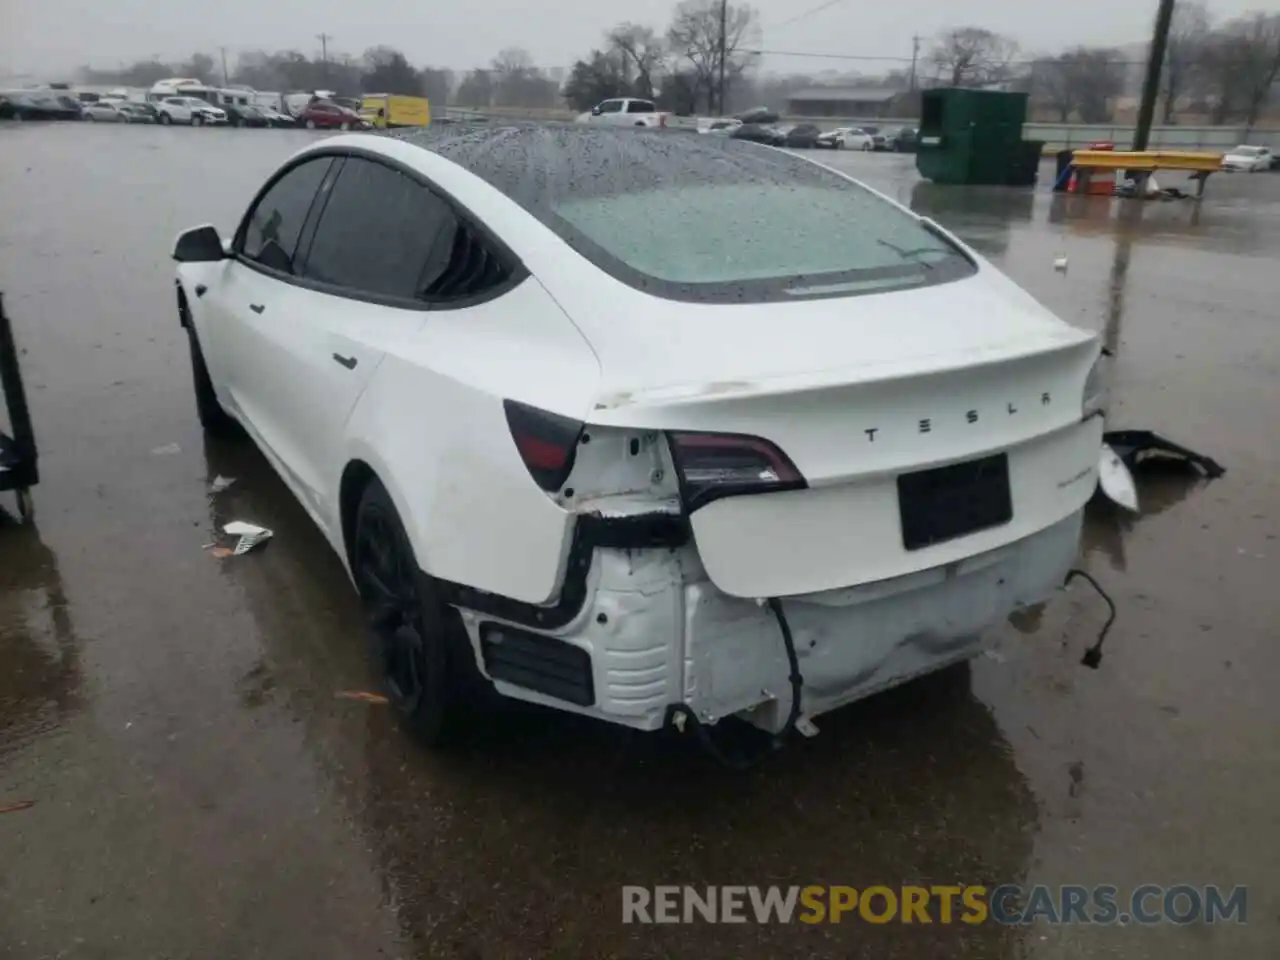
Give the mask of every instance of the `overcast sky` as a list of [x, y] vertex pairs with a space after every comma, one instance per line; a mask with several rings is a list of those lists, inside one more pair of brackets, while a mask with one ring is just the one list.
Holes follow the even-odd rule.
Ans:
[[[674, 4], [668, 0], [471, 0], [448, 2], [389, 0], [119, 0], [0, 0], [0, 73], [29, 73], [49, 80], [85, 62], [104, 68], [152, 55], [174, 60], [225, 45], [232, 57], [237, 49], [294, 49], [319, 52], [318, 32], [331, 34], [330, 51], [358, 54], [371, 45], [388, 44], [401, 48], [413, 63], [464, 69], [485, 64], [502, 46], [524, 46], [541, 66], [566, 66], [600, 42], [601, 32], [622, 20], [633, 20], [664, 31]], [[1048, 51], [1075, 44], [1123, 44], [1149, 36], [1156, 1], [1120, 2], [1113, 0], [969, 0], [961, 5], [934, 0], [840, 0], [827, 9], [788, 24], [784, 21], [820, 4], [820, 0], [756, 0], [764, 49], [910, 58], [912, 34], [927, 38], [946, 26], [976, 24], [1014, 36], [1029, 51]], [[766, 69], [808, 72], [830, 67], [879, 72], [895, 64], [769, 57]], [[1280, 0], [1208, 0], [1213, 14], [1224, 19], [1250, 9], [1280, 10]]]

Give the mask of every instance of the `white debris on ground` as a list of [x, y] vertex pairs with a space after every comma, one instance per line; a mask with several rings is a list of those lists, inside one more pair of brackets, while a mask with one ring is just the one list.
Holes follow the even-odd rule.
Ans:
[[214, 494], [221, 493], [236, 482], [236, 478], [230, 478], [219, 475], [210, 483], [210, 492]]
[[273, 531], [263, 527], [240, 521], [232, 521], [222, 528], [227, 535], [240, 537], [232, 551], [232, 555], [241, 556], [272, 537]]

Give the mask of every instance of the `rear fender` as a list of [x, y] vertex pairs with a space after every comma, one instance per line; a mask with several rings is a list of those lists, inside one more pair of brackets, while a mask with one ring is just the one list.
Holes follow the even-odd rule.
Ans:
[[343, 467], [354, 458], [368, 463], [383, 481], [399, 511], [421, 567], [437, 580], [528, 604], [554, 603], [560, 590], [574, 529], [574, 513], [536, 485], [515, 446], [502, 404], [507, 397], [568, 417], [584, 419], [598, 384], [599, 366], [585, 341], [542, 288], [531, 278], [495, 300], [461, 310], [433, 312], [415, 341], [386, 356], [347, 424], [346, 458], [329, 480], [336, 498]]

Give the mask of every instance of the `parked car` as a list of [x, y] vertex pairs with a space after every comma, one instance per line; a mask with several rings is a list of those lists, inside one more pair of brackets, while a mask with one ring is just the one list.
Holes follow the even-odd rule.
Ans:
[[297, 123], [309, 129], [366, 129], [371, 125], [354, 110], [328, 101], [317, 101], [308, 105], [299, 115]]
[[587, 112], [580, 114], [575, 118], [577, 122], [582, 123], [637, 127], [664, 127], [668, 125], [670, 115], [657, 109], [656, 104], [651, 100], [640, 98], [612, 98], [603, 101]]
[[227, 112], [229, 125], [237, 127], [246, 127], [263, 128], [271, 126], [271, 122], [258, 106], [250, 104], [229, 104], [222, 107]]
[[129, 117], [122, 112], [120, 102], [114, 101], [99, 100], [90, 102], [84, 102], [81, 107], [84, 120], [102, 122], [128, 122]]
[[1253, 172], [1271, 169], [1274, 158], [1272, 153], [1268, 148], [1259, 146], [1240, 145], [1231, 149], [1223, 158], [1223, 170], [1230, 172]]
[[257, 109], [268, 122], [268, 125], [272, 127], [296, 127], [298, 122], [296, 118], [272, 107], [258, 105]]
[[0, 119], [11, 119], [20, 121], [37, 120], [79, 120], [83, 118], [79, 103], [70, 96], [39, 91], [29, 92], [21, 91], [0, 95]]
[[786, 146], [793, 148], [815, 148], [822, 131], [815, 125], [809, 124], [801, 124], [791, 127], [786, 134]]
[[745, 123], [731, 131], [729, 135], [731, 139], [744, 140], [776, 147], [785, 146], [787, 141], [786, 133], [765, 124], [753, 124]]
[[735, 118], [745, 124], [776, 124], [781, 118], [776, 112], [765, 107], [757, 107], [735, 115]]
[[867, 151], [873, 149], [872, 137], [858, 128], [850, 127], [839, 127], [822, 134], [818, 140], [818, 147], [829, 147], [839, 149], [851, 149]]
[[225, 125], [228, 120], [227, 113], [221, 108], [213, 106], [204, 100], [189, 96], [170, 96], [162, 99], [156, 105], [158, 120], [161, 124], [188, 124], [193, 126], [210, 125]]
[[872, 144], [871, 149], [877, 151], [884, 151], [890, 149], [890, 147], [887, 136], [876, 126], [863, 126], [860, 129], [871, 138]]
[[722, 138], [636, 136], [629, 130], [505, 123], [428, 129], [399, 138], [336, 136], [305, 147], [267, 179], [228, 241], [209, 224], [182, 233], [175, 246], [178, 318], [189, 341], [197, 412], [208, 433], [249, 434], [332, 546], [362, 598], [378, 671], [399, 719], [428, 742], [444, 738], [473, 685], [641, 730], [710, 725], [733, 715], [785, 735], [800, 721], [982, 652], [981, 634], [1018, 608], [1053, 596], [1078, 557], [1085, 503], [1095, 491], [1104, 448], [1098, 335], [1066, 325], [943, 228], [818, 163]]
[[742, 125], [742, 121], [732, 118], [706, 117], [697, 121], [696, 128], [698, 133], [705, 134], [729, 135], [733, 130]]
[[142, 118], [141, 122], [146, 122], [159, 123], [159, 112], [155, 104], [150, 102], [129, 100], [124, 103], [135, 117]]
[[915, 153], [918, 148], [919, 132], [917, 128], [911, 127], [902, 127], [889, 137], [889, 148], [895, 152], [904, 152]]

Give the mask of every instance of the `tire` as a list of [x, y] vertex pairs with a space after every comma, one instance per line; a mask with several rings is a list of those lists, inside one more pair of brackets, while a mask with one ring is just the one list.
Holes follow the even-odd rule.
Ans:
[[199, 114], [193, 114], [190, 122], [193, 127], [202, 126], [204, 122], [203, 117]]
[[864, 152], [871, 152], [873, 148], [870, 143], [864, 143], [860, 149]]
[[305, 125], [306, 129], [311, 130], [316, 129], [316, 123], [313, 119], [309, 119], [305, 121]]
[[225, 412], [217, 398], [194, 327], [187, 315], [184, 320], [188, 334], [193, 377], [193, 386], [199, 422], [208, 435], [221, 438], [241, 437], [243, 431], [238, 422]]
[[171, 116], [166, 112], [161, 112], [158, 117], [158, 122], [162, 125], [169, 125], [173, 122]]
[[235, 117], [230, 121], [230, 125], [238, 128], [243, 126], [243, 122], [240, 117]]
[[352, 572], [362, 603], [374, 661], [387, 695], [403, 727], [421, 743], [432, 747], [447, 742], [457, 731], [468, 671], [462, 657], [474, 657], [458, 612], [438, 601], [430, 578], [421, 572], [397, 511], [383, 484], [374, 477], [364, 490], [356, 512], [350, 557]]
[[86, 120], [90, 122], [96, 122], [96, 118], [90, 113], [87, 113], [82, 117]]

